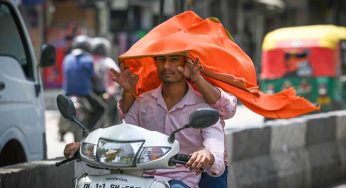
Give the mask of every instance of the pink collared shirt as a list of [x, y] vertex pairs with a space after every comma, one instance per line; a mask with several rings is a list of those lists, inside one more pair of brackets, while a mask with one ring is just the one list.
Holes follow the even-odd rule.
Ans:
[[[225, 127], [225, 123], [224, 120], [227, 119], [231, 118], [235, 115], [237, 106], [237, 98], [233, 95], [229, 93], [227, 93], [220, 88], [217, 89], [219, 90], [221, 95], [219, 100], [214, 104], [210, 104], [214, 109], [218, 110], [219, 114], [220, 114], [220, 118], [222, 126]], [[125, 113], [121, 110], [120, 103], [119, 101], [117, 105], [118, 114], [120, 119], [124, 119], [125, 117]]]
[[[139, 96], [131, 107], [128, 113], [125, 114], [125, 121], [128, 123], [140, 126], [147, 129], [161, 132], [168, 135], [175, 130], [184, 126], [188, 122], [190, 114], [196, 109], [201, 108], [210, 107], [196, 91], [189, 85], [189, 89], [185, 96], [174, 106], [168, 111], [161, 93], [162, 87], [146, 92]], [[224, 132], [220, 121], [213, 126], [203, 129], [186, 129], [179, 132], [175, 135], [180, 144], [180, 153], [189, 154], [202, 149], [208, 149], [214, 156], [215, 161], [212, 166], [206, 169], [209, 174], [217, 177], [223, 173], [225, 168], [224, 163]], [[150, 175], [154, 175], [157, 179], [165, 180], [176, 179], [181, 180], [189, 186], [192, 187], [198, 187], [200, 176], [181, 165], [177, 165], [176, 169], [158, 169]]]

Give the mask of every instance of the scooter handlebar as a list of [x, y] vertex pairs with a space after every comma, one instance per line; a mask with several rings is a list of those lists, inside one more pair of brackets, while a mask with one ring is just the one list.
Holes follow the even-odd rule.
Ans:
[[63, 164], [67, 163], [71, 161], [76, 160], [81, 158], [78, 151], [77, 153], [76, 151], [76, 153], [73, 157], [63, 160], [59, 162], [56, 162], [55, 165], [56, 166], [58, 167]]
[[[190, 160], [191, 156], [192, 155], [182, 154], [178, 154], [174, 156], [169, 160], [169, 164], [173, 166], [173, 165], [180, 164], [184, 165]], [[206, 169], [202, 168], [199, 170], [203, 171]]]
[[191, 155], [183, 154], [178, 154], [174, 156], [170, 159], [169, 163], [172, 165], [178, 164], [182, 164], [184, 165], [188, 162], [191, 157]]

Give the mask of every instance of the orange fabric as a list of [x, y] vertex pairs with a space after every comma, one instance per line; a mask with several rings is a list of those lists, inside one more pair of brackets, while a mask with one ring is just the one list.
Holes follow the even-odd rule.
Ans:
[[285, 118], [292, 117], [311, 112], [320, 109], [303, 98], [296, 96], [295, 91], [291, 89], [275, 94], [265, 94], [260, 91], [257, 84], [256, 73], [253, 62], [241, 49], [236, 43], [232, 41], [231, 37], [219, 21], [213, 18], [209, 18], [204, 20], [190, 10], [175, 16], [154, 28], [145, 36], [137, 42], [126, 52], [119, 57], [119, 60], [131, 69], [134, 73], [139, 75], [139, 81], [137, 87], [138, 94], [156, 88], [160, 84], [152, 56], [181, 52], [185, 53], [189, 58], [195, 59], [198, 57], [203, 68], [202, 72], [205, 78], [211, 83], [238, 97], [239, 100], [250, 109], [257, 113], [270, 118]]

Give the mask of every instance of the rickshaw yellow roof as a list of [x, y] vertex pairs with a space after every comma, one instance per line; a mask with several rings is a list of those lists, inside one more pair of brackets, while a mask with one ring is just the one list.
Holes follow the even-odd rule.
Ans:
[[264, 39], [262, 47], [262, 50], [269, 50], [277, 47], [276, 44], [283, 41], [290, 41], [294, 42], [295, 41], [314, 40], [318, 41], [318, 47], [335, 48], [340, 40], [346, 40], [346, 27], [337, 26], [333, 25], [312, 25], [308, 26], [304, 26], [288, 27], [277, 29], [267, 34]]

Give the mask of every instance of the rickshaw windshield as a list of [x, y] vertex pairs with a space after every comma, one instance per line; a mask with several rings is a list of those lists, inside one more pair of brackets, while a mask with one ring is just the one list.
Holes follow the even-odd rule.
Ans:
[[309, 58], [310, 54], [310, 50], [306, 49], [304, 50], [284, 50], [284, 65], [286, 70], [284, 71], [286, 72], [284, 76], [300, 76], [298, 77], [312, 76], [312, 70], [311, 63]]
[[317, 26], [307, 26], [284, 28], [276, 30], [267, 34], [264, 40], [262, 48], [261, 79], [272, 79], [295, 76], [300, 77], [306, 77], [329, 76], [334, 77], [341, 73], [339, 68], [341, 60], [339, 55], [342, 54], [341, 41], [346, 40], [346, 28], [329, 25], [319, 25]]

